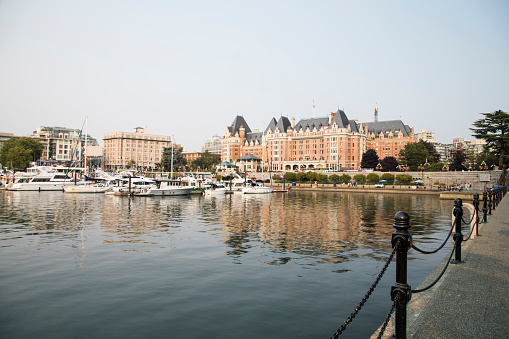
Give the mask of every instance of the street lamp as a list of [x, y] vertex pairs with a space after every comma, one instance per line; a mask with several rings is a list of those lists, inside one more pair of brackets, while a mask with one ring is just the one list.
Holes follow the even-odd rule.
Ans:
[[422, 173], [425, 168], [423, 165], [424, 164], [420, 164], [418, 167], [418, 169], [421, 173], [421, 181], [423, 176], [423, 175]]

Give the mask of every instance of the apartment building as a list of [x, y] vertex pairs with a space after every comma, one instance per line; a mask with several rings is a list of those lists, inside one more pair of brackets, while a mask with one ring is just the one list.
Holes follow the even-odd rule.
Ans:
[[59, 162], [79, 161], [83, 158], [85, 150], [85, 139], [88, 147], [92, 147], [99, 146], [97, 140], [89, 135], [85, 136], [80, 129], [71, 129], [64, 127], [58, 127], [40, 126], [30, 137], [37, 139], [43, 144], [44, 148], [41, 156], [41, 160], [46, 161], [51, 160]]
[[161, 161], [164, 148], [171, 147], [171, 140], [170, 136], [156, 135], [147, 134], [145, 129], [141, 127], [136, 127], [132, 133], [126, 132], [115, 132], [104, 135], [104, 167], [108, 169], [116, 169], [120, 168], [133, 167], [146, 170], [155, 169]]
[[212, 154], [222, 155], [221, 154], [221, 150], [222, 152], [221, 145], [221, 141], [222, 143], [221, 137], [216, 135], [206, 141], [204, 145], [201, 149], [201, 153], [207, 151]]

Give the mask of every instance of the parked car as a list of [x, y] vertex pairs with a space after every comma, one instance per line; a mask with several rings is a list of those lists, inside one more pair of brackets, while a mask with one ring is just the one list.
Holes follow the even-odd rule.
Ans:
[[382, 183], [378, 183], [373, 187], [378, 188], [384, 188], [384, 184]]

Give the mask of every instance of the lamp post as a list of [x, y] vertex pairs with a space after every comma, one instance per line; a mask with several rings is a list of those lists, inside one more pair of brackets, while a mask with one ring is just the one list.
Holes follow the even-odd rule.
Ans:
[[418, 169], [421, 173], [421, 181], [423, 178], [423, 173], [422, 173], [424, 169], [423, 163], [422, 165], [421, 163], [418, 167]]

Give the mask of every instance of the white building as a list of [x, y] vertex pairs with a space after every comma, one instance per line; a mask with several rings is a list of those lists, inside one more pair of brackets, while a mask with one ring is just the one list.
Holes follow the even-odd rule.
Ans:
[[435, 136], [434, 132], [423, 130], [425, 129], [421, 129], [417, 131], [416, 135], [417, 141], [423, 140], [423, 141], [431, 143], [434, 143], [434, 136]]
[[[71, 129], [63, 127], [55, 127], [41, 126], [30, 136], [38, 140], [43, 144], [44, 148], [41, 158], [42, 161], [52, 160], [64, 162], [69, 161], [77, 161], [81, 160], [84, 152], [85, 142], [85, 135], [81, 135], [81, 130], [77, 129]], [[97, 140], [89, 135], [87, 137], [87, 146], [99, 146]]]
[[216, 135], [206, 141], [204, 146], [202, 146], [201, 151], [201, 153], [208, 151], [209, 153], [221, 155], [221, 150], [222, 152], [221, 145], [221, 137]]

